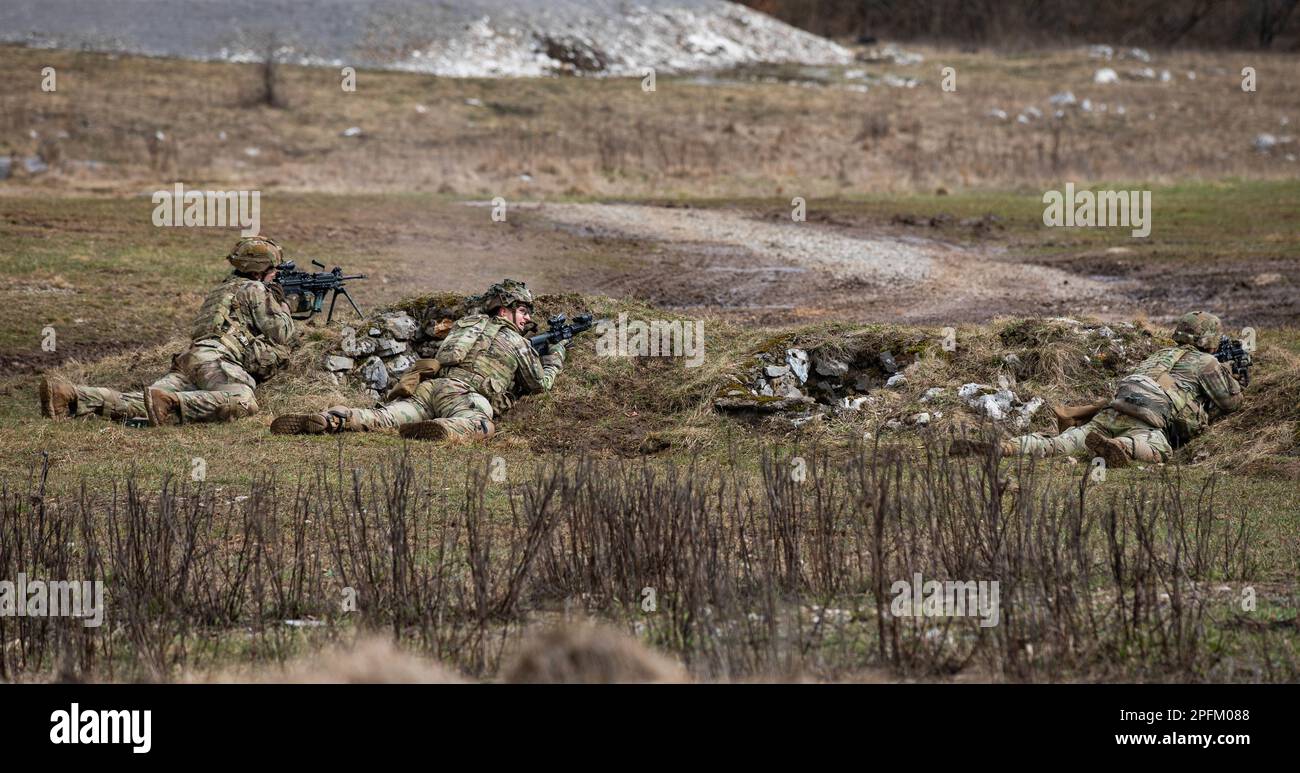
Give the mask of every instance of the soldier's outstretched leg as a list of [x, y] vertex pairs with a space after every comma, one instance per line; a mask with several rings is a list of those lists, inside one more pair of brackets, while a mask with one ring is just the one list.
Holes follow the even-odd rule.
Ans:
[[393, 428], [403, 425], [434, 418], [434, 414], [426, 402], [413, 396], [409, 399], [396, 401], [381, 407], [372, 409], [353, 408], [341, 405], [331, 407], [322, 412], [301, 414], [287, 414], [276, 417], [271, 424], [271, 433], [276, 434], [316, 434], [349, 431], [368, 431]]
[[409, 439], [438, 440], [457, 438], [490, 437], [495, 431], [492, 406], [486, 398], [470, 389], [465, 383], [455, 379], [433, 379], [424, 382], [417, 388], [415, 397], [422, 400], [431, 408], [435, 418], [402, 425], [399, 429], [401, 436]]
[[39, 386], [39, 396], [42, 416], [57, 419], [97, 415], [119, 421], [145, 416], [145, 412], [142, 393], [137, 391], [123, 393], [113, 389], [75, 384], [58, 376], [45, 375]]
[[254, 392], [257, 383], [240, 365], [227, 358], [224, 352], [212, 347], [198, 346], [174, 359], [173, 371], [146, 390], [144, 394], [145, 409], [152, 426], [189, 422], [227, 421], [255, 414], [258, 410]]
[[1107, 419], [1099, 424], [1098, 431], [1090, 432], [1086, 439], [1087, 449], [1095, 455], [1102, 457], [1109, 468], [1123, 468], [1133, 461], [1157, 463], [1166, 461], [1174, 452], [1163, 430], [1151, 426], [1137, 418], [1109, 411]]

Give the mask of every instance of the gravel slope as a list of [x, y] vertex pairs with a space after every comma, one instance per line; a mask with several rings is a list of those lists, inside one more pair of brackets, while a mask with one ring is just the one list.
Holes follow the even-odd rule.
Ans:
[[453, 6], [431, 0], [38, 0], [6, 0], [0, 7], [0, 41], [206, 59], [248, 60], [261, 57], [271, 36], [282, 45], [285, 59], [308, 64], [357, 64], [464, 77], [541, 76], [563, 71], [608, 75], [640, 75], [643, 66], [666, 72], [705, 70], [756, 62], [846, 63], [852, 59], [847, 49], [737, 4], [716, 0], [459, 0]]

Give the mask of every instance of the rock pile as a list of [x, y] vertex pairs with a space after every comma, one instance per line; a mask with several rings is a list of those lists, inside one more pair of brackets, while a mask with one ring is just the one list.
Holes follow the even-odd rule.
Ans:
[[420, 358], [433, 357], [457, 318], [477, 309], [470, 308], [468, 302], [430, 302], [415, 306], [415, 311], [396, 310], [383, 312], [367, 321], [341, 326], [338, 346], [324, 356], [322, 366], [336, 384], [349, 383], [362, 387], [367, 395], [378, 402], [392, 385]]
[[748, 378], [734, 377], [715, 400], [715, 407], [726, 410], [754, 410], [764, 412], [786, 411], [793, 408], [816, 409], [824, 413], [839, 409], [855, 411], [867, 403], [869, 392], [880, 387], [897, 387], [906, 381], [892, 354], [887, 351], [880, 352], [866, 367], [854, 367], [852, 363], [834, 354], [788, 347], [784, 352], [761, 352]]

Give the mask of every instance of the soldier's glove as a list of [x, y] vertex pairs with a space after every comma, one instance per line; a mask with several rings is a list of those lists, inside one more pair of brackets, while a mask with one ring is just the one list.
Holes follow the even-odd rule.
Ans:
[[563, 365], [566, 355], [565, 343], [557, 343], [549, 345], [547, 354], [541, 357], [543, 366], [551, 366], [560, 367]]
[[268, 283], [266, 286], [270, 295], [279, 303], [282, 305], [287, 305], [287, 302], [283, 287], [278, 283]]

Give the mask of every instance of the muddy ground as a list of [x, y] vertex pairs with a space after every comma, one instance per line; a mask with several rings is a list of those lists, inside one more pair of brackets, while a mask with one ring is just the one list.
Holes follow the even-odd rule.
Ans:
[[[349, 198], [281, 195], [268, 200], [263, 228], [303, 262], [312, 256], [368, 275], [353, 291], [363, 306], [376, 307], [428, 291], [476, 292], [507, 275], [525, 280], [540, 292], [575, 292], [641, 299], [666, 310], [778, 326], [846, 316], [850, 321], [951, 325], [1006, 316], [1094, 316], [1108, 321], [1144, 317], [1164, 322], [1190, 308], [1211, 308], [1232, 325], [1287, 326], [1300, 316], [1300, 260], [1281, 249], [1207, 260], [1152, 259], [1135, 247], [1076, 246], [1044, 251], [1054, 233], [1004, 228], [997, 216], [963, 219], [909, 215], [904, 201], [893, 215], [861, 211], [849, 202], [811, 210], [805, 222], [792, 222], [789, 211], [765, 205], [582, 203], [519, 203], [509, 207], [505, 222], [494, 222], [487, 204], [442, 198], [380, 196]], [[32, 373], [72, 357], [87, 360], [181, 331], [188, 314], [173, 311], [197, 306], [204, 288], [220, 274], [233, 235], [217, 229], [154, 229], [140, 213], [147, 205], [135, 199], [93, 200], [0, 198], [0, 224], [17, 277], [0, 289], [0, 319], [9, 338], [0, 347], [0, 359], [9, 373]], [[182, 269], [193, 277], [160, 281], [150, 267], [122, 257], [146, 248], [162, 273]], [[61, 330], [59, 352], [42, 352], [35, 336], [48, 323]]]

